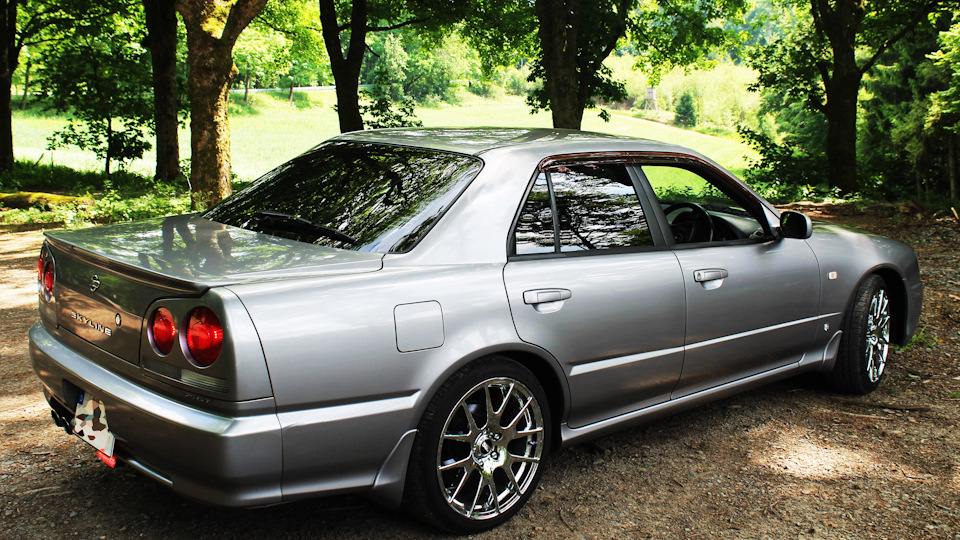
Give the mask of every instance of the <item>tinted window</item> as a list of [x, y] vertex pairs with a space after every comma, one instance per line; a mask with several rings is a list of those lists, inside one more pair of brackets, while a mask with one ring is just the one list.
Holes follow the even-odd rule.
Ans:
[[469, 156], [419, 149], [373, 144], [334, 142], [319, 147], [273, 170], [247, 189], [213, 208], [205, 214], [208, 219], [269, 234], [330, 247], [375, 252], [395, 252], [409, 250], [426, 233], [480, 169], [481, 161]]
[[653, 245], [649, 228], [632, 182], [624, 165], [584, 165], [572, 167], [561, 167], [550, 173], [556, 205], [562, 252]]
[[516, 251], [517, 255], [540, 253], [551, 253], [555, 251], [554, 247], [555, 241], [554, 232], [553, 215], [551, 207], [549, 191], [545, 174], [541, 173], [538, 177], [531, 191], [523, 208], [516, 227]]

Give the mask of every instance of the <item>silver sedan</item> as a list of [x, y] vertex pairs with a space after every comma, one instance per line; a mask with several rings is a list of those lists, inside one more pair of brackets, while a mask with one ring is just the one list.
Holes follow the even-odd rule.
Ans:
[[466, 533], [494, 527], [514, 515], [534, 491], [551, 451], [798, 373], [820, 371], [841, 392], [868, 393], [879, 385], [892, 344], [905, 344], [916, 328], [923, 296], [913, 249], [898, 242], [779, 211], [708, 158], [683, 147], [639, 139], [570, 131], [506, 129], [372, 130], [338, 136], [270, 172], [251, 186], [204, 213], [48, 234], [37, 263], [40, 322], [30, 330], [31, 357], [58, 426], [83, 438], [107, 465], [126, 464], [191, 499], [224, 506], [266, 505], [319, 495], [359, 492], [451, 531]]

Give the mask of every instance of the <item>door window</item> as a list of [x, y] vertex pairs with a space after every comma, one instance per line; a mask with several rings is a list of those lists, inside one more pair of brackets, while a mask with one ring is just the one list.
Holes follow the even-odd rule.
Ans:
[[559, 167], [540, 175], [534, 184], [521, 213], [515, 230], [516, 254], [584, 252], [653, 245], [653, 239], [633, 182], [624, 164], [586, 164], [566, 167]]
[[553, 253], [555, 249], [555, 240], [553, 214], [546, 174], [540, 173], [529, 194], [517, 223], [515, 231], [516, 249], [517, 254]]
[[642, 165], [641, 169], [657, 197], [675, 242], [681, 244], [751, 239], [765, 237], [766, 233], [761, 221], [756, 214], [758, 210], [738, 201], [741, 197], [733, 197], [718, 184], [692, 170], [674, 165]]

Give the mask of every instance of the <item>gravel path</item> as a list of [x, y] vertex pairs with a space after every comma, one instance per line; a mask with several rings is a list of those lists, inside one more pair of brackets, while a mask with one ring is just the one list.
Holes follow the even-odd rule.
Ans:
[[[893, 215], [894, 210], [802, 205], [812, 217], [825, 217], [905, 239], [917, 248], [926, 285], [926, 301], [921, 323], [925, 338], [919, 346], [895, 355], [880, 389], [870, 396], [849, 398], [826, 391], [815, 377], [792, 379], [554, 454], [538, 491], [516, 519], [479, 538], [931, 538], [960, 539], [960, 277], [960, 228], [952, 220]], [[35, 263], [41, 239], [38, 232], [0, 233], [0, 479], [0, 538], [430, 538], [442, 536], [408, 517], [378, 507], [358, 498], [328, 498], [253, 510], [211, 509], [185, 500], [130, 469], [111, 470], [98, 461], [90, 448], [53, 426], [28, 359], [26, 333], [36, 317]]]

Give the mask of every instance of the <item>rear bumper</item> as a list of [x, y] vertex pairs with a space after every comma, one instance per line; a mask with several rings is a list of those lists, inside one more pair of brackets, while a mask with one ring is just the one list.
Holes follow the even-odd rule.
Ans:
[[207, 412], [156, 393], [100, 366], [61, 343], [39, 323], [29, 332], [30, 353], [34, 369], [41, 380], [46, 398], [56, 409], [73, 411], [77, 388], [92, 393], [104, 402], [110, 431], [117, 437], [115, 454], [118, 459], [140, 470], [186, 497], [221, 506], [254, 506], [282, 502], [282, 435], [279, 419], [274, 412], [235, 417]]

